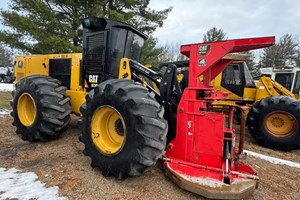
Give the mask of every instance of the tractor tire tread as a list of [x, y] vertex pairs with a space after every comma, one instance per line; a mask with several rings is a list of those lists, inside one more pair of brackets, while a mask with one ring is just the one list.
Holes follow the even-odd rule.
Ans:
[[[282, 96], [272, 96], [274, 97], [269, 97], [256, 102], [250, 110], [247, 119], [246, 123], [249, 130], [251, 136], [256, 140], [259, 145], [273, 149], [287, 151], [294, 149], [300, 149], [300, 102], [292, 97]], [[293, 134], [285, 136], [279, 137], [272, 135], [265, 127], [264, 123], [264, 119], [269, 113], [278, 111], [278, 110], [282, 111], [287, 112], [295, 117], [297, 125], [297, 129]]]
[[[85, 146], [85, 154], [92, 158], [92, 166], [99, 168], [104, 176], [112, 175], [117, 178], [120, 179], [130, 176], [140, 175], [156, 163], [157, 159], [162, 158], [166, 144], [166, 136], [168, 129], [167, 122], [163, 118], [164, 109], [161, 105], [157, 103], [153, 96], [149, 95], [149, 91], [144, 87], [142, 85], [131, 80], [119, 79], [111, 79], [100, 84], [86, 96], [86, 103], [83, 104], [80, 109], [83, 115], [81, 129], [81, 140]], [[118, 154], [113, 156], [114, 158], [110, 159], [99, 151], [94, 145], [91, 138], [90, 127], [90, 121], [93, 115], [94, 109], [102, 105], [103, 104], [98, 102], [106, 98], [109, 99], [106, 103], [117, 101], [117, 104], [124, 105], [123, 108], [131, 117], [132, 121], [124, 119], [128, 124], [129, 128], [136, 139], [132, 140], [127, 138], [123, 147]], [[130, 155], [123, 153], [132, 147]]]
[[[13, 99], [11, 105], [13, 109], [12, 113], [13, 121], [13, 125], [17, 127], [17, 133], [22, 135], [22, 140], [37, 141], [45, 141], [52, 140], [58, 138], [62, 131], [66, 128], [70, 121], [70, 114], [72, 111], [70, 103], [70, 98], [66, 96], [66, 87], [61, 85], [60, 81], [51, 77], [42, 75], [33, 75], [22, 78], [16, 85], [16, 89], [12, 93]], [[17, 106], [18, 98], [25, 92], [30, 94], [33, 98], [36, 105], [36, 118], [32, 125], [28, 127], [23, 126], [19, 119], [17, 111]]]

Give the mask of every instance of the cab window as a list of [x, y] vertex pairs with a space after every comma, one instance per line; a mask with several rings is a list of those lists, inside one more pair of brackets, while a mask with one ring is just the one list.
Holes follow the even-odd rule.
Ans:
[[137, 61], [140, 61], [141, 51], [144, 43], [144, 39], [138, 35], [134, 33], [131, 31], [129, 31], [128, 34], [127, 43], [126, 41], [125, 57], [127, 57]]
[[299, 94], [300, 86], [300, 70], [298, 73], [297, 71], [295, 83], [294, 84], [293, 93], [295, 94]]
[[109, 72], [111, 76], [117, 77], [119, 70], [119, 66], [121, 58], [124, 56], [124, 49], [126, 41], [127, 34], [127, 30], [125, 29], [117, 28], [113, 28], [112, 31], [112, 36], [111, 55], [110, 53], [111, 59], [111, 67], [109, 68]]
[[229, 65], [227, 69], [223, 71], [222, 76], [222, 85], [242, 85], [242, 81], [240, 75], [240, 66], [238, 65]]
[[275, 81], [282, 85], [283, 86], [290, 91], [291, 91], [292, 83], [293, 78], [294, 74], [288, 73], [283, 73], [281, 74], [276, 74]]

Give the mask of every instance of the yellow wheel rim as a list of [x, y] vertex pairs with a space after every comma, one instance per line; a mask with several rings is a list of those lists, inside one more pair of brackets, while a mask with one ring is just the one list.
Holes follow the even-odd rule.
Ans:
[[269, 114], [266, 118], [264, 123], [267, 130], [273, 135], [277, 137], [281, 137], [290, 135], [294, 133], [298, 128], [297, 122], [296, 118], [292, 115], [286, 112], [280, 111], [282, 112], [274, 112]]
[[36, 117], [36, 105], [34, 100], [32, 96], [28, 93], [24, 93], [19, 97], [17, 105], [17, 111], [18, 117], [20, 121], [23, 125], [27, 127], [31, 126], [34, 122]]
[[91, 129], [92, 133], [91, 134], [92, 140], [95, 145], [103, 154], [110, 155], [116, 154], [122, 148], [125, 141], [126, 133], [126, 127], [123, 119], [120, 113], [114, 108], [110, 106], [100, 106], [94, 113], [91, 123]]

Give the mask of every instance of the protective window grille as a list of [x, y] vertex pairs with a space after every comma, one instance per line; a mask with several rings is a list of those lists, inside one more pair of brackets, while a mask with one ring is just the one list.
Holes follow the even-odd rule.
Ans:
[[87, 37], [87, 44], [85, 58], [85, 65], [88, 71], [95, 72], [102, 72], [103, 70], [104, 61], [105, 55], [105, 33], [103, 32], [95, 34], [88, 36]]

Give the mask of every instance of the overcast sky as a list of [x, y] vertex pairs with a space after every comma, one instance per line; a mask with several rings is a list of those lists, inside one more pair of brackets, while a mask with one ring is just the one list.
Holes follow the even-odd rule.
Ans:
[[[150, 7], [156, 10], [161, 10], [172, 6], [173, 9], [166, 20], [164, 22], [164, 26], [156, 30], [155, 35], [158, 39], [160, 44], [163, 44], [167, 42], [172, 43], [178, 42], [183, 44], [201, 42], [205, 32], [214, 26], [221, 28], [227, 33], [227, 37], [231, 39], [238, 38], [276, 35], [277, 39], [286, 33], [289, 33], [295, 35], [300, 35], [300, 1], [296, 0], [210, 0], [150, 0]], [[0, 8], [7, 9], [8, 0], [0, 0]]]
[[277, 39], [287, 33], [298, 35], [300, 34], [300, 1], [296, 0], [211, 0], [151, 0], [151, 8], [159, 10], [173, 6], [173, 9], [166, 20], [164, 22], [164, 26], [155, 32], [155, 36], [159, 39], [160, 43], [169, 42], [175, 42], [188, 43], [201, 42], [203, 38], [203, 34], [208, 30], [214, 26], [223, 29], [227, 34], [229, 39], [248, 37], [269, 36], [274, 35]]

